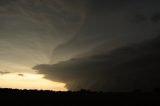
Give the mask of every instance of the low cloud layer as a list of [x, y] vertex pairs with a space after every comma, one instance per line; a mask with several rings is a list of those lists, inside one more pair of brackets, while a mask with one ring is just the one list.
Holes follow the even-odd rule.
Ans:
[[159, 79], [160, 71], [159, 73], [160, 67], [160, 37], [156, 37], [155, 39], [138, 44], [124, 47], [121, 47], [109, 53], [105, 53], [97, 55], [91, 55], [87, 57], [84, 57], [72, 59], [67, 61], [61, 62], [57, 64], [51, 65], [44, 64], [35, 66], [34, 69], [39, 70], [39, 73], [45, 74], [47, 78], [51, 80], [64, 82], [68, 84], [67, 85], [68, 89], [73, 90], [78, 90], [82, 88], [90, 89], [92, 90], [113, 91], [127, 91], [137, 89], [141, 89], [148, 90], [153, 89], [160, 86], [159, 81], [160, 83], [160, 77]]

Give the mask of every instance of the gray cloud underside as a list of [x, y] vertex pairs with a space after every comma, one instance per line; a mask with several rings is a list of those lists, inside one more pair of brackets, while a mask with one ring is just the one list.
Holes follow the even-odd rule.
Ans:
[[160, 87], [159, 80], [160, 82], [159, 74], [160, 76], [160, 47], [159, 49], [160, 43], [160, 37], [157, 37], [156, 39], [138, 44], [125, 47], [117, 48], [119, 49], [114, 50], [108, 54], [91, 55], [91, 56], [72, 59], [67, 61], [61, 62], [57, 64], [51, 65], [44, 64], [35, 66], [34, 69], [40, 70], [39, 71], [39, 73], [42, 73], [46, 75], [46, 78], [56, 81], [61, 81], [67, 83], [67, 87], [71, 90], [77, 90], [83, 88], [95, 90], [110, 91], [126, 91], [136, 89], [143, 89], [147, 90], [153, 88]]

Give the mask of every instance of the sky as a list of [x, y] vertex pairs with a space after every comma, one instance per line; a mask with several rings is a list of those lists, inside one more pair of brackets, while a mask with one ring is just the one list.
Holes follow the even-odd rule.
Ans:
[[160, 12], [160, 1], [156, 0], [101, 0], [0, 0], [0, 87], [5, 88], [35, 89], [58, 90], [66, 91], [67, 90], [72, 90], [87, 89], [99, 91], [131, 91], [135, 89], [152, 90], [155, 88], [160, 87], [159, 69], [160, 69]]

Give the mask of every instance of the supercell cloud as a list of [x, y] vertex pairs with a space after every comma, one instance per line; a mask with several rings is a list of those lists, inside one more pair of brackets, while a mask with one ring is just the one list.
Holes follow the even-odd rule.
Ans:
[[124, 47], [119, 48], [109, 53], [105, 53], [96, 55], [91, 55], [87, 57], [75, 58], [71, 59], [67, 61], [61, 62], [57, 64], [51, 65], [43, 64], [45, 65], [38, 65], [33, 68], [39, 70], [39, 73], [42, 73], [46, 75], [46, 78], [56, 81], [59, 81], [67, 83], [67, 85], [68, 89], [73, 90], [78, 90], [82, 88], [94, 90], [107, 91], [131, 91], [135, 89], [150, 90], [155, 88], [160, 87], [160, 83], [159, 85], [160, 80], [159, 76], [160, 64], [159, 66], [160, 60], [160, 37], [157, 37], [157, 38], [150, 41], [141, 43], [136, 45], [132, 45]]
[[[103, 0], [102, 1], [94, 0], [89, 4], [91, 4], [90, 11], [87, 15], [86, 21], [85, 22], [79, 33], [78, 33], [70, 39], [56, 47], [53, 52], [51, 58], [52, 64], [42, 64], [32, 67], [40, 72], [46, 75], [46, 78], [57, 81], [65, 82], [69, 90], [78, 90], [82, 88], [94, 90], [111, 91], [128, 91], [136, 89], [141, 89], [148, 90], [160, 87], [159, 80], [160, 82], [159, 73], [160, 66], [159, 68], [160, 60], [159, 62], [160, 52], [159, 45], [160, 39], [159, 34], [160, 36], [159, 26], [160, 28], [159, 18], [160, 10], [159, 6], [160, 2], [155, 0], [138, 0], [132, 1], [126, 0], [120, 1], [116, 0], [112, 1], [111, 0], [107, 1]], [[58, 63], [54, 63], [54, 59], [59, 61]]]
[[159, 86], [159, 61], [160, 19], [160, 2], [157, 0], [111, 0], [0, 0], [0, 66], [1, 70], [0, 74], [15, 73], [20, 73], [19, 76], [26, 76], [22, 73], [30, 73], [43, 74], [46, 78], [50, 80], [64, 82], [69, 90], [77, 90], [83, 88], [94, 90], [111, 91], [122, 91], [136, 89], [151, 89]]

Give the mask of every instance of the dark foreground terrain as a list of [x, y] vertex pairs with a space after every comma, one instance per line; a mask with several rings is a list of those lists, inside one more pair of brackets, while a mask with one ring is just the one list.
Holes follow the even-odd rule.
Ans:
[[109, 92], [92, 92], [88, 90], [82, 90], [75, 92], [67, 91], [69, 92], [58, 92], [38, 90], [27, 90], [9, 89], [0, 89], [0, 97], [1, 103], [3, 102], [6, 104], [16, 104], [14, 103], [21, 105], [37, 105], [54, 106], [58, 104], [62, 104], [67, 105], [72, 104], [76, 106], [79, 105], [91, 105], [95, 104], [99, 106], [104, 105], [104, 106], [111, 105], [119, 106], [120, 105], [125, 106], [123, 105], [130, 106], [138, 106], [136, 105], [143, 106], [149, 105], [152, 106], [159, 106], [160, 104], [160, 94], [159, 89], [154, 91], [155, 92], [143, 92], [136, 90], [138, 91], [128, 92], [115, 92], [117, 93]]

